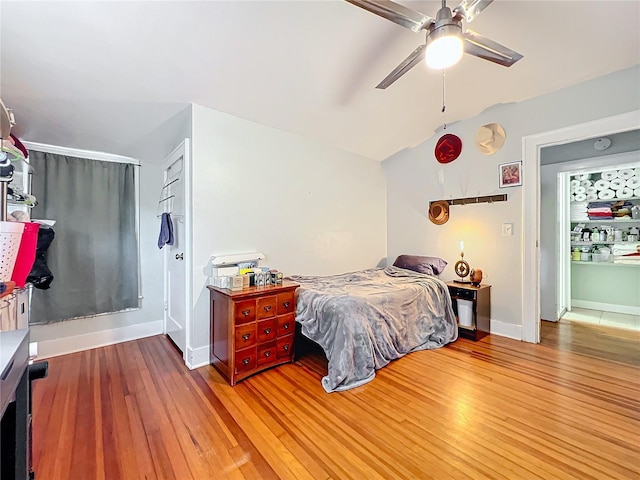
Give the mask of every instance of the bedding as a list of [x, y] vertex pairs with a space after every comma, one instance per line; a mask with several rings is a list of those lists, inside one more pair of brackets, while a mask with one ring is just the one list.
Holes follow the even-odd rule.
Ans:
[[324, 350], [328, 360], [328, 375], [322, 379], [322, 387], [328, 392], [347, 390], [367, 383], [375, 378], [375, 370], [382, 368], [391, 361], [414, 351], [437, 348], [457, 339], [458, 331], [447, 285], [436, 277], [393, 266], [328, 276], [291, 276], [291, 280], [300, 284], [297, 294], [296, 321], [301, 325], [301, 334], [320, 345]]
[[432, 275], [439, 275], [447, 265], [447, 263], [444, 259], [437, 257], [410, 255], [399, 255], [396, 259], [393, 265], [394, 266], [411, 270], [421, 273]]

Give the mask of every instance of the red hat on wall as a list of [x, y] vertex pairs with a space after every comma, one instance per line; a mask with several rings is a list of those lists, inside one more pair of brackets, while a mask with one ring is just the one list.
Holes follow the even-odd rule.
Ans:
[[460, 155], [462, 148], [462, 142], [460, 138], [453, 134], [445, 134], [437, 141], [434, 153], [438, 162], [444, 164], [449, 163], [456, 159]]

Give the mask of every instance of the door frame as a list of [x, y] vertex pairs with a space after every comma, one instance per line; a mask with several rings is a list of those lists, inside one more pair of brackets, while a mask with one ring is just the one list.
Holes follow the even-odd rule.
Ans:
[[523, 137], [522, 144], [523, 163], [522, 212], [523, 223], [522, 250], [522, 311], [521, 310], [523, 340], [532, 343], [540, 343], [540, 277], [539, 273], [540, 251], [540, 152], [543, 147], [565, 144], [600, 136], [640, 129], [640, 109], [625, 113], [563, 128]]
[[[184, 190], [184, 230], [185, 234], [184, 245], [185, 285], [184, 312], [185, 316], [184, 321], [185, 347], [183, 351], [183, 359], [186, 365], [190, 366], [189, 360], [192, 349], [191, 335], [192, 307], [192, 294], [193, 288], [191, 263], [192, 255], [192, 210], [191, 157], [190, 138], [185, 138], [163, 161], [163, 185], [166, 181], [164, 174], [164, 167], [172, 158], [176, 159], [182, 156], [183, 160]], [[168, 250], [165, 250], [163, 257], [163, 333], [167, 335], [167, 308], [166, 308], [168, 296]]]
[[[566, 311], [571, 311], [571, 286], [570, 219], [570, 208], [568, 200], [570, 196], [569, 181], [570, 174], [563, 172], [558, 172], [556, 175], [557, 189], [557, 216], [555, 237], [557, 266], [556, 271], [556, 316], [555, 321], [559, 321]], [[567, 201], [558, 201], [561, 199], [567, 199]]]

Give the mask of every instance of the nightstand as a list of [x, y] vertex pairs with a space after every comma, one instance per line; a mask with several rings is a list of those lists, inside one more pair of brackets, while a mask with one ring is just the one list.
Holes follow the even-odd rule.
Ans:
[[268, 368], [293, 361], [295, 329], [295, 291], [299, 285], [285, 280], [284, 284], [244, 288], [236, 291], [210, 286], [210, 323], [211, 329], [210, 362], [228, 381], [232, 386], [242, 379]]
[[[482, 284], [477, 287], [470, 284], [462, 284], [451, 281], [446, 283], [448, 287], [452, 302], [452, 306], [458, 322], [459, 332], [460, 336], [477, 341], [490, 333], [490, 318], [491, 314], [490, 299], [490, 292], [491, 286]], [[459, 313], [458, 299], [463, 300], [460, 307], [461, 311]], [[463, 318], [461, 323], [461, 314]]]

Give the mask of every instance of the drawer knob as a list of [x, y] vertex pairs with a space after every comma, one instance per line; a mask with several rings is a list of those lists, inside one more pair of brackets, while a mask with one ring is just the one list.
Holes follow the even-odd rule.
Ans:
[[251, 334], [247, 333], [247, 334], [242, 335], [242, 339], [246, 341], [250, 338]]
[[270, 357], [271, 353], [271, 351], [265, 351], [264, 354], [265, 357]]
[[283, 303], [283, 307], [285, 308], [289, 308], [290, 304], [290, 302], [288, 301], [284, 302]]
[[250, 361], [250, 358], [244, 358], [242, 361], [243, 365], [248, 365]]
[[269, 312], [270, 311], [272, 307], [271, 305], [268, 305], [264, 307], [265, 312]]
[[248, 316], [250, 314], [250, 310], [244, 310], [241, 312], [245, 317]]
[[288, 328], [289, 330], [289, 323], [285, 323], [284, 325], [283, 323], [283, 329], [287, 330]]
[[264, 334], [267, 335], [269, 335], [271, 333], [272, 329], [270, 328], [265, 328], [264, 330]]
[[283, 350], [286, 351], [288, 351], [289, 347], [289, 344], [284, 344], [283, 346]]

